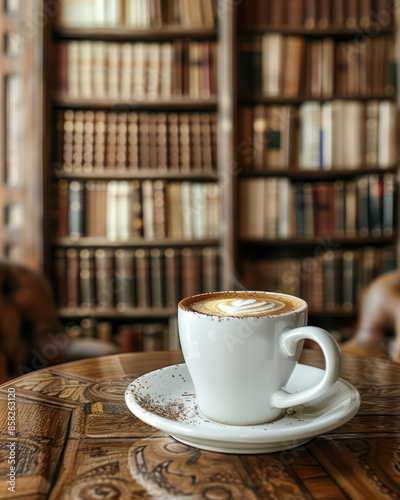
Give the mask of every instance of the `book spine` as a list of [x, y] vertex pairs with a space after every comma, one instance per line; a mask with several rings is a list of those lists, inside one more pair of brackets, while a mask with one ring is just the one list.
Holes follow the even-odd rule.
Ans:
[[80, 271], [81, 307], [95, 307], [95, 295], [95, 271], [94, 252], [90, 250], [85, 249], [81, 250], [79, 255], [80, 259]]
[[84, 235], [84, 186], [82, 182], [76, 181], [72, 181], [69, 185], [69, 233], [71, 237], [78, 237]]
[[119, 312], [135, 306], [136, 300], [136, 277], [134, 271], [134, 250], [117, 249], [115, 252], [115, 297], [116, 307]]
[[113, 259], [113, 251], [109, 250], [97, 249], [95, 252], [95, 265], [96, 273], [95, 277], [96, 285], [96, 302], [99, 307], [113, 307], [114, 303], [113, 285], [113, 272], [114, 268]]
[[135, 252], [136, 272], [137, 286], [137, 307], [142, 308], [147, 308], [151, 307], [150, 282], [150, 271], [149, 254], [148, 250], [142, 249], [137, 249]]

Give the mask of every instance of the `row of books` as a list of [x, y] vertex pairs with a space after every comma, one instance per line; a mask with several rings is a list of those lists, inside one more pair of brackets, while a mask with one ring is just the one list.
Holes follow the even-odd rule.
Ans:
[[372, 100], [366, 103], [350, 100], [334, 100], [326, 102], [307, 101], [301, 104], [299, 108], [287, 105], [281, 106], [246, 106], [240, 109], [240, 124], [238, 154], [241, 165], [261, 170], [288, 169], [312, 170], [355, 169], [365, 167], [378, 167], [384, 168], [396, 166], [398, 159], [397, 125], [398, 121], [396, 104], [389, 100]]
[[266, 34], [261, 37], [250, 37], [240, 42], [240, 81], [242, 93], [246, 96], [256, 95], [270, 97], [296, 97], [319, 98], [379, 95], [394, 95], [396, 87], [396, 66], [395, 45], [393, 37], [380, 37], [359, 41], [335, 41], [329, 37], [317, 40], [310, 40], [300, 36], [287, 36], [275, 34]]
[[176, 40], [172, 43], [120, 43], [97, 41], [78, 41], [62, 42], [58, 44], [58, 67], [59, 89], [73, 98], [105, 98], [125, 100], [167, 100], [173, 97], [185, 96], [195, 99], [207, 99], [217, 94], [217, 49], [216, 42], [200, 42]]
[[212, 0], [80, 0], [62, 0], [60, 7], [58, 23], [63, 26], [70, 27], [116, 27], [125, 26], [137, 29], [161, 28], [166, 25], [200, 28], [213, 28], [215, 21], [215, 14]]
[[56, 249], [54, 253], [54, 282], [59, 307], [106, 308], [114, 308], [118, 311], [125, 311], [131, 308], [176, 308], [179, 301], [184, 297], [203, 292], [218, 291], [218, 252], [216, 248], [206, 247], [204, 248], [184, 248], [180, 250], [171, 248], [163, 250], [157, 248], [132, 250], [124, 249], [111, 250], [103, 249]]
[[311, 238], [316, 236], [325, 237], [333, 236], [340, 237], [369, 237], [392, 236], [396, 222], [395, 196], [396, 182], [395, 174], [387, 173], [383, 175], [374, 174], [363, 176], [351, 181], [344, 181], [309, 183], [293, 183], [287, 178], [242, 179], [239, 184], [239, 233], [242, 238], [264, 238], [269, 239], [299, 237]]
[[125, 241], [131, 238], [140, 238], [161, 240], [166, 238], [191, 240], [214, 239], [219, 237], [220, 199], [219, 185], [215, 183], [181, 182], [166, 182], [161, 180], [129, 181], [68, 181], [63, 179], [58, 182], [56, 191], [58, 196], [56, 215], [57, 232], [58, 236], [69, 236], [76, 238], [83, 236], [98, 236], [105, 237], [110, 241]]
[[95, 338], [107, 342], [115, 342], [119, 347], [120, 353], [133, 352], [168, 350], [170, 345], [168, 326], [163, 323], [139, 323], [119, 325], [116, 329], [110, 321], [99, 321], [89, 318], [85, 318], [79, 322], [74, 324], [68, 323], [65, 330], [71, 339], [82, 338]]
[[378, 30], [392, 26], [394, 11], [392, 2], [388, 4], [387, 0], [276, 0], [272, 1], [258, 0], [246, 1], [241, 4], [240, 20], [242, 18], [244, 28], [248, 30], [255, 28], [264, 28], [269, 26], [280, 27], [286, 26], [291, 27], [303, 27], [311, 30], [315, 29], [340, 28], [353, 29], [369, 37]]
[[377, 249], [368, 247], [364, 249], [324, 251], [315, 256], [302, 259], [254, 260], [245, 260], [243, 270], [243, 285], [249, 290], [270, 290], [302, 297], [308, 304], [311, 312], [335, 311], [351, 311], [356, 309], [360, 302], [362, 292], [373, 279], [382, 273], [396, 269], [395, 251], [393, 247]]
[[68, 173], [99, 171], [106, 169], [157, 169], [161, 171], [204, 172], [212, 172], [217, 163], [217, 113], [163, 113], [86, 111], [68, 109], [64, 111], [60, 110], [56, 113], [57, 147], [56, 156], [57, 164]]

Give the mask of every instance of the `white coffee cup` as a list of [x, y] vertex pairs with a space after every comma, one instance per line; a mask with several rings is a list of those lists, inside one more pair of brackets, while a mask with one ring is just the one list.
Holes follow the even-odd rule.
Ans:
[[[342, 357], [337, 343], [328, 332], [320, 328], [307, 326], [307, 303], [301, 299], [282, 294], [263, 292], [247, 292], [249, 293], [265, 294], [265, 298], [275, 297], [277, 301], [295, 299], [296, 309], [291, 311], [269, 316], [224, 316], [195, 311], [191, 309], [194, 302], [219, 295], [215, 293], [197, 295], [183, 299], [178, 306], [178, 323], [180, 340], [185, 360], [194, 385], [199, 407], [206, 417], [225, 424], [242, 425], [253, 425], [272, 421], [279, 417], [285, 408], [309, 402], [323, 395], [333, 387], [340, 374]], [[303, 347], [304, 339], [314, 340], [321, 348], [325, 358], [325, 373], [321, 381], [313, 387], [298, 393], [291, 394], [285, 391], [285, 387], [298, 361]], [[246, 292], [220, 292], [220, 297], [235, 297]]]

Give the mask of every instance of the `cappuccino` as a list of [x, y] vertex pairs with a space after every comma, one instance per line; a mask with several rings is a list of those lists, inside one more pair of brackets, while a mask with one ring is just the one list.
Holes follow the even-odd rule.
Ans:
[[236, 292], [218, 292], [189, 297], [181, 301], [179, 305], [184, 310], [195, 312], [209, 316], [230, 317], [240, 318], [241, 317], [253, 317], [276, 316], [292, 312], [302, 308], [305, 304], [302, 300], [291, 296], [262, 292], [255, 292], [240, 291]]

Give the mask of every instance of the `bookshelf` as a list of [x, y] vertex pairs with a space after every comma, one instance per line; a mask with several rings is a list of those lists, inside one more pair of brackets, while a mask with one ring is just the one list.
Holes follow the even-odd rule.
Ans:
[[[94, 322], [112, 322], [114, 334], [126, 324], [159, 322], [169, 327], [170, 347], [176, 347], [176, 303], [182, 295], [220, 289], [225, 281], [223, 258], [219, 263], [226, 236], [219, 226], [222, 210], [228, 211], [220, 180], [220, 165], [224, 152], [221, 146], [225, 131], [220, 129], [221, 118], [234, 108], [232, 99], [227, 103], [221, 102], [221, 91], [229, 75], [220, 71], [219, 63], [230, 49], [226, 42], [233, 34], [226, 31], [232, 24], [233, 11], [224, 22], [216, 16], [212, 26], [184, 25], [175, 23], [143, 27], [128, 26], [123, 15], [115, 26], [72, 25], [62, 9], [45, 29], [46, 87], [45, 195], [49, 207], [45, 214], [45, 263], [58, 297], [60, 318], [69, 327]], [[130, 202], [141, 205], [133, 223], [125, 220], [125, 230], [110, 236], [116, 223], [118, 228]], [[212, 2], [194, 1], [190, 8], [211, 7]], [[75, 202], [84, 210], [76, 218], [72, 207]], [[99, 224], [96, 218], [99, 213], [106, 219]], [[164, 61], [168, 56], [171, 60], [169, 71]], [[224, 153], [233, 154], [228, 144]], [[195, 211], [200, 196], [200, 210]], [[114, 57], [120, 61], [112, 67]], [[153, 205], [148, 200], [150, 189]], [[140, 73], [142, 80], [133, 79]], [[116, 189], [116, 199], [110, 192]], [[110, 208], [115, 214], [110, 220]], [[176, 0], [162, 3], [172, 5]]]
[[[237, 233], [239, 282], [249, 289], [270, 289], [302, 296], [310, 303], [310, 323], [347, 332], [354, 328], [361, 292], [373, 277], [396, 266], [398, 255], [397, 205], [398, 177], [397, 122], [398, 104], [398, 33], [393, 13], [387, 3], [378, 1], [318, 2], [307, 0], [270, 1], [252, 0], [239, 7], [237, 14], [242, 22], [237, 31], [237, 113], [239, 125], [236, 158], [239, 173], [237, 179], [239, 223]], [[385, 129], [390, 121], [393, 135], [385, 147]], [[360, 131], [359, 136], [351, 135], [354, 130]], [[332, 142], [343, 133], [339, 143]]]

